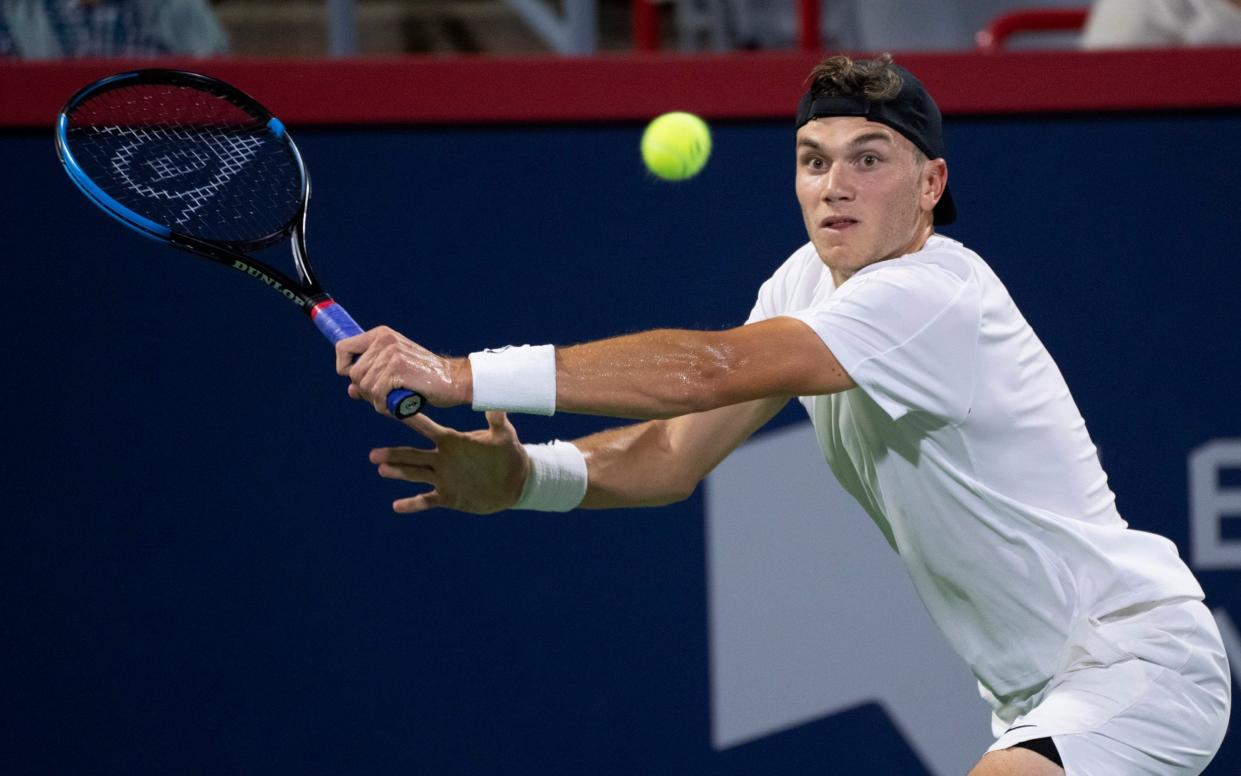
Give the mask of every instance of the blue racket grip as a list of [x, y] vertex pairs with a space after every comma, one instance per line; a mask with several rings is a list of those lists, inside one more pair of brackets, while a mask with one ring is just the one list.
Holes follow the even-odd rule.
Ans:
[[[343, 307], [330, 298], [318, 303], [312, 308], [311, 317], [316, 326], [333, 345], [343, 339], [363, 333], [362, 329]], [[416, 415], [421, 409], [424, 399], [419, 393], [402, 388], [391, 390], [386, 399], [386, 404], [389, 411], [395, 418], [403, 419]]]

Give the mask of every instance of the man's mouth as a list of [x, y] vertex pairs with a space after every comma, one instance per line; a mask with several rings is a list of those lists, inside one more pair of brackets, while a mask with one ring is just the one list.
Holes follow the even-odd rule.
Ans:
[[842, 231], [849, 228], [858, 223], [856, 219], [844, 216], [832, 216], [820, 220], [820, 228], [838, 231]]

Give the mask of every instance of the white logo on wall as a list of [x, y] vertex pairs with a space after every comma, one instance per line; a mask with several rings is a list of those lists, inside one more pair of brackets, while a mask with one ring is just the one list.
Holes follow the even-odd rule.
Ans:
[[706, 498], [713, 746], [725, 749], [867, 703], [879, 703], [931, 773], [941, 776], [965, 773], [991, 744], [989, 707], [978, 696], [975, 680], [933, 625], [898, 558], [862, 509], [837, 485], [820, 452], [811, 424], [804, 423], [757, 437], [733, 453], [707, 480]]
[[1207, 570], [1216, 569], [1241, 570], [1241, 540], [1225, 540], [1223, 528], [1226, 519], [1241, 519], [1241, 487], [1223, 487], [1220, 481], [1221, 472], [1228, 469], [1241, 470], [1241, 440], [1214, 440], [1193, 451], [1189, 458], [1189, 467], [1191, 558], [1195, 568]]
[[[1210, 571], [1241, 571], [1241, 540], [1226, 539], [1224, 527], [1227, 520], [1241, 521], [1241, 487], [1226, 486], [1221, 483], [1221, 474], [1227, 470], [1241, 471], [1241, 439], [1223, 439], [1212, 441], [1191, 452], [1188, 461], [1188, 480], [1189, 484], [1191, 563], [1195, 569]], [[1223, 638], [1235, 681], [1241, 685], [1241, 634], [1224, 607], [1217, 607], [1213, 610]]]

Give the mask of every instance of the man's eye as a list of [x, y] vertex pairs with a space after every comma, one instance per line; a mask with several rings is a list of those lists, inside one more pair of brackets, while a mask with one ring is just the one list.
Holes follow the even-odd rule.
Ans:
[[813, 157], [806, 160], [807, 166], [813, 169], [821, 169], [824, 165], [823, 160], [817, 157]]
[[880, 159], [875, 155], [871, 154], [867, 154], [860, 158], [861, 164], [865, 167], [873, 167], [879, 163]]

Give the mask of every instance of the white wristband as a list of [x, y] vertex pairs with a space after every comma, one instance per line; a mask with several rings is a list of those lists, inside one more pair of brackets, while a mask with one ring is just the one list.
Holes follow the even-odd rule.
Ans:
[[587, 464], [580, 450], [571, 443], [557, 440], [547, 444], [527, 444], [523, 447], [528, 453], [531, 465], [530, 472], [519, 498], [512, 508], [543, 511], [566, 512], [577, 507], [585, 497], [588, 483]]
[[468, 358], [471, 366], [473, 387], [472, 408], [477, 411], [500, 410], [550, 416], [554, 414], [556, 402], [556, 372], [554, 347], [550, 345], [535, 346], [521, 345], [470, 353]]

